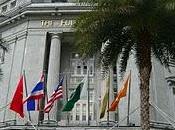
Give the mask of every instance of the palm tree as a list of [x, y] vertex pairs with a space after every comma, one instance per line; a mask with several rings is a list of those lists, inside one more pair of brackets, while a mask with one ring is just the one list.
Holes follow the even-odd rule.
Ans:
[[77, 18], [75, 26], [76, 32], [77, 44], [76, 44], [81, 54], [85, 54], [86, 56], [90, 56], [96, 54], [100, 51], [102, 43], [108, 41], [108, 45], [105, 47], [105, 51], [102, 53], [100, 55], [103, 67], [107, 70], [110, 66], [114, 64], [119, 60], [120, 62], [120, 70], [122, 76], [126, 69], [128, 59], [132, 51], [134, 51], [135, 61], [138, 67], [140, 81], [141, 121], [141, 126], [142, 130], [150, 130], [150, 124], [149, 117], [150, 119], [149, 106], [149, 91], [150, 75], [152, 67], [152, 56], [158, 59], [163, 66], [168, 67], [169, 65], [169, 57], [174, 57], [175, 55], [175, 1], [173, 0], [84, 0], [93, 6], [91, 6], [92, 11], [84, 13]]

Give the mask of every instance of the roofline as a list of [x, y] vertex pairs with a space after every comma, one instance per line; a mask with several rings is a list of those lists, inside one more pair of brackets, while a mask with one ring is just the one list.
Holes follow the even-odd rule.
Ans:
[[17, 7], [17, 9], [10, 12], [10, 11], [5, 14], [1, 15], [4, 16], [5, 16], [3, 20], [0, 21], [0, 27], [1, 27], [14, 22], [16, 20], [25, 19], [26, 17], [27, 16], [32, 14], [39, 15], [44, 14], [52, 16], [53, 13], [61, 15], [64, 14], [77, 14], [77, 15], [81, 13], [90, 11], [92, 10], [92, 6], [88, 5], [83, 5], [75, 3], [42, 3], [40, 4], [30, 4], [26, 6], [22, 7], [21, 7], [20, 11]]

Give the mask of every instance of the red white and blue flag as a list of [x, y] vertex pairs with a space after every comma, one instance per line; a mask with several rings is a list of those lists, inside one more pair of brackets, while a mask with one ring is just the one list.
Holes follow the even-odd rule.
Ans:
[[36, 85], [31, 92], [31, 94], [25, 99], [24, 103], [27, 102], [27, 109], [28, 111], [32, 111], [39, 110], [39, 98], [40, 100], [43, 96], [44, 98], [44, 75], [42, 75], [39, 81]]
[[61, 80], [52, 94], [50, 98], [45, 106], [44, 111], [45, 113], [49, 113], [54, 104], [55, 101], [63, 97], [63, 80], [64, 78], [61, 79]]

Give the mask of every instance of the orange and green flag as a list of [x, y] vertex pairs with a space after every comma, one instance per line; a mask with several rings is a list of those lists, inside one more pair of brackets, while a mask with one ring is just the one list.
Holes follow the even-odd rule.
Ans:
[[118, 106], [119, 102], [121, 98], [126, 96], [127, 92], [127, 90], [130, 86], [131, 78], [131, 71], [124, 83], [121, 89], [116, 97], [113, 101], [112, 104], [111, 104], [109, 109], [107, 110], [110, 111], [115, 111]]

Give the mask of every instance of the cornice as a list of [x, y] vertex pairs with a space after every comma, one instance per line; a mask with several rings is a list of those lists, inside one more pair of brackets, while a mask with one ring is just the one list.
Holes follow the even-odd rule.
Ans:
[[44, 15], [48, 16], [61, 15], [77, 15], [83, 12], [86, 12], [91, 11], [92, 7], [89, 5], [83, 5], [75, 3], [44, 3], [40, 4], [30, 4], [24, 7], [21, 7], [20, 11], [18, 10], [17, 10], [13, 12], [6, 13], [5, 15], [9, 17], [5, 19], [1, 21], [0, 22], [0, 27], [2, 27], [15, 22], [16, 21], [23, 19], [26, 19], [28, 17], [32, 17], [32, 15], [39, 16]]

